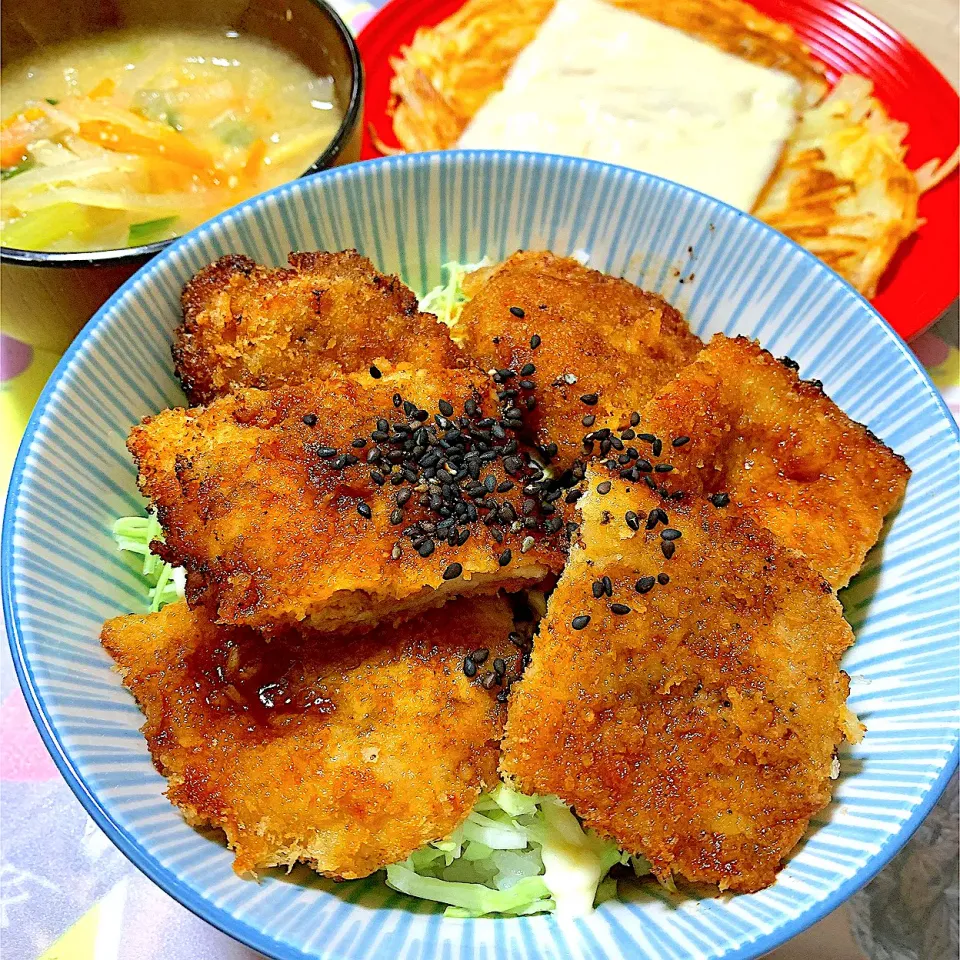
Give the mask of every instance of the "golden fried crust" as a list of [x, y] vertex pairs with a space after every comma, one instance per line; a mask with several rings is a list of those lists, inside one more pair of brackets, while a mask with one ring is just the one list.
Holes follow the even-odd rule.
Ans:
[[405, 858], [424, 843], [445, 837], [465, 819], [480, 791], [494, 785], [503, 708], [496, 705], [496, 694], [463, 676], [462, 658], [477, 647], [489, 648], [491, 658], [516, 653], [506, 639], [514, 623], [505, 599], [490, 598], [479, 601], [456, 601], [401, 629], [383, 629], [364, 638], [341, 638], [318, 645], [307, 633], [277, 637], [269, 644], [250, 629], [214, 627], [203, 613], [178, 602], [157, 614], [118, 617], [105, 623], [101, 639], [147, 717], [143, 730], [157, 768], [169, 779], [168, 795], [192, 823], [221, 827], [236, 855], [234, 870], [243, 873], [304, 860], [322, 873], [339, 878], [358, 878]]
[[[417, 472], [413, 482], [377, 484], [374, 474], [389, 475], [384, 461], [397, 446], [378, 441], [382, 459], [367, 464], [379, 420], [386, 420], [393, 437], [398, 424], [409, 429], [422, 427], [393, 404], [394, 393], [434, 414], [441, 399], [449, 399], [460, 416], [467, 401], [478, 401], [482, 412], [498, 412], [484, 375], [467, 371], [397, 372], [376, 381], [367, 375], [328, 379], [273, 391], [245, 390], [194, 410], [169, 410], [147, 419], [132, 431], [128, 445], [140, 468], [139, 486], [155, 507], [167, 541], [156, 548], [167, 561], [188, 569], [188, 600], [212, 604], [215, 622], [269, 629], [306, 620], [316, 629], [330, 630], [396, 620], [465, 593], [487, 593], [531, 586], [563, 568], [566, 534], [558, 512], [549, 531], [519, 529], [523, 495], [519, 478], [507, 493], [495, 489], [508, 480], [505, 459], [483, 465], [478, 482], [491, 478], [494, 493], [457, 494], [467, 503], [496, 506], [500, 517], [509, 502], [509, 521], [487, 527], [483, 511], [456, 528], [469, 533], [465, 543], [453, 546], [431, 531], [434, 553], [423, 557], [404, 531], [418, 522], [442, 522], [425, 498], [446, 504], [447, 488]], [[400, 493], [411, 497], [393, 519]], [[462, 574], [445, 579], [453, 563], [462, 565]], [[452, 486], [460, 492], [478, 480], [465, 480]], [[435, 434], [433, 416], [422, 429]], [[354, 438], [367, 439], [361, 448], [351, 445]], [[343, 466], [343, 456], [359, 461]]]
[[[729, 492], [733, 506], [773, 532], [782, 543], [802, 553], [835, 589], [845, 586], [860, 567], [868, 550], [878, 539], [885, 515], [902, 499], [910, 472], [904, 461], [861, 425], [853, 421], [824, 394], [819, 383], [801, 381], [793, 368], [778, 361], [751, 340], [717, 335], [690, 365], [643, 410], [643, 428], [663, 439], [663, 458], [676, 468], [662, 479], [666, 488], [706, 494]], [[672, 438], [689, 435], [690, 442], [678, 448], [671, 447]]]
[[[857, 740], [860, 728], [844, 708], [849, 685], [837, 662], [854, 637], [829, 586], [798, 557], [746, 517], [734, 516], [705, 502], [666, 503], [670, 528], [682, 532], [671, 560], [660, 550], [662, 525], [649, 532], [643, 520], [662, 501], [647, 488], [614, 480], [606, 497], [597, 492], [600, 476], [593, 474], [583, 502], [582, 543], [574, 546], [534, 643], [532, 664], [512, 691], [500, 770], [526, 792], [559, 795], [587, 824], [628, 850], [646, 855], [661, 880], [673, 874], [737, 891], [754, 891], [772, 883], [780, 863], [803, 834], [812, 815], [829, 801], [833, 753], [847, 731]], [[640, 594], [636, 581], [665, 573], [670, 580]], [[590, 586], [607, 575], [613, 596], [595, 599]], [[642, 518], [637, 532], [624, 521], [628, 509]], [[584, 629], [573, 630], [572, 621], [582, 614], [592, 618]], [[620, 616], [610, 609], [615, 602], [630, 608]]]
[[204, 404], [221, 395], [245, 387], [267, 388], [297, 383], [332, 372], [357, 372], [377, 363], [385, 370], [401, 364], [455, 366], [462, 360], [445, 327], [433, 315], [419, 313], [416, 295], [397, 278], [379, 273], [368, 259], [351, 250], [334, 253], [291, 253], [289, 269], [268, 269], [239, 254], [224, 257], [199, 272], [185, 287], [182, 297], [184, 322], [178, 330], [173, 350], [175, 369], [192, 404]]
[[[662, 299], [626, 281], [585, 268], [573, 259], [557, 257], [550, 253], [527, 252], [514, 254], [502, 265], [465, 282], [465, 291], [473, 295], [463, 310], [455, 332], [483, 367], [509, 368], [519, 373], [528, 362], [537, 368], [529, 377], [537, 383], [537, 407], [528, 421], [539, 444], [556, 443], [559, 447], [558, 463], [566, 468], [583, 452], [583, 436], [603, 427], [616, 427], [625, 414], [641, 408], [659, 388], [698, 352], [702, 344], [689, 330], [682, 316]], [[590, 405], [580, 398], [597, 393], [597, 403]], [[543, 340], [535, 350], [529, 344], [535, 334]], [[583, 426], [584, 416], [596, 417], [593, 426]]]

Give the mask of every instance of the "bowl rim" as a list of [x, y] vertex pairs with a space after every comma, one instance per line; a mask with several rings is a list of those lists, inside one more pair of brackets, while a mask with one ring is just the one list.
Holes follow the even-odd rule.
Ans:
[[[95, 268], [113, 266], [145, 265], [152, 258], [178, 240], [180, 236], [140, 246], [88, 251], [34, 251], [0, 245], [0, 264], [16, 266], [48, 268]], [[327, 16], [344, 43], [350, 61], [351, 90], [343, 118], [333, 138], [320, 154], [294, 181], [328, 168], [361, 122], [365, 82], [365, 72], [356, 39], [335, 8], [326, 0], [300, 0], [311, 4]], [[215, 217], [226, 211], [220, 211]]]
[[[277, 960], [334, 960], [325, 953], [310, 954], [272, 937], [204, 897], [153, 856], [109, 814], [65, 749], [35, 680], [26, 650], [14, 592], [12, 555], [16, 512], [24, 479], [26, 461], [41, 422], [80, 348], [105, 324], [107, 316], [132, 289], [172, 260], [193, 231], [172, 241], [170, 246], [119, 287], [83, 328], [54, 369], [33, 410], [16, 457], [5, 502], [0, 547], [0, 578], [5, 626], [17, 678], [35, 725], [57, 768], [85, 810], [123, 854], [152, 881], [197, 916], [247, 946]], [[874, 878], [907, 843], [941, 796], [960, 763], [960, 743], [958, 739], [923, 800], [862, 869], [791, 920], [726, 955], [725, 960], [756, 960], [814, 925]], [[750, 215], [690, 188], [641, 171], [582, 158], [560, 157], [564, 161], [585, 173], [599, 168], [621, 170], [636, 179], [677, 188], [760, 225], [764, 232], [799, 251], [812, 267], [847, 289], [888, 335], [893, 348], [904, 356], [950, 429], [954, 442], [960, 445], [960, 429], [943, 398], [913, 352], [895, 330], [855, 288], [807, 250]], [[364, 177], [381, 168], [462, 161], [479, 164], [498, 160], [535, 162], [546, 155], [529, 152], [498, 150], [446, 150], [381, 158], [350, 165], [340, 171], [330, 168], [304, 178], [298, 178], [243, 201], [205, 222], [204, 226], [247, 213], [247, 207], [270, 196], [284, 201], [283, 194], [298, 194], [315, 182], [338, 176]]]

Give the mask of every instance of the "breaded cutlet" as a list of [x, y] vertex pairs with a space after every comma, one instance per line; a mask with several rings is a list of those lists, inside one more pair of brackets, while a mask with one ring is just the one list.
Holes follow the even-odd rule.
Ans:
[[520, 252], [494, 268], [487, 268], [465, 279], [464, 289], [472, 298], [465, 305], [454, 332], [466, 350], [483, 368], [512, 369], [517, 380], [528, 379], [536, 383], [536, 407], [529, 421], [532, 439], [540, 445], [557, 444], [556, 464], [565, 469], [583, 454], [583, 438], [597, 430], [617, 426], [623, 416], [639, 409], [701, 349], [702, 343], [690, 332], [683, 317], [663, 299], [623, 280], [588, 269], [573, 259], [542, 252]]
[[[863, 426], [851, 420], [823, 391], [819, 382], [801, 381], [791, 360], [778, 361], [752, 341], [742, 337], [731, 339], [720, 334], [645, 407], [638, 430], [657, 436], [662, 445], [660, 458], [651, 456], [651, 447], [640, 442], [641, 454], [654, 462], [672, 463], [674, 470], [656, 478], [666, 488], [706, 495], [728, 495], [733, 506], [773, 532], [782, 543], [800, 552], [837, 590], [847, 584], [880, 534], [884, 518], [902, 499], [910, 472], [905, 462]], [[690, 437], [680, 446], [672, 446], [677, 437]]]
[[419, 312], [416, 295], [396, 277], [379, 273], [368, 258], [352, 250], [334, 253], [291, 253], [288, 268], [277, 269], [260, 266], [246, 256], [229, 255], [202, 269], [187, 283], [182, 295], [183, 323], [178, 329], [173, 350], [175, 369], [192, 405], [206, 404], [216, 397], [244, 387], [268, 388], [300, 382], [333, 372], [358, 372], [378, 363], [384, 370], [403, 364], [432, 367], [457, 366], [462, 359], [445, 326], [432, 315]]
[[187, 569], [188, 601], [210, 604], [215, 622], [269, 630], [303, 621], [321, 631], [399, 620], [443, 603], [455, 595], [514, 591], [537, 584], [561, 570], [566, 550], [565, 505], [545, 477], [537, 483], [512, 435], [520, 421], [497, 417], [500, 404], [490, 395], [487, 376], [478, 372], [420, 370], [375, 378], [358, 374], [269, 391], [247, 390], [220, 398], [204, 408], [166, 410], [134, 428], [127, 443], [139, 466], [139, 487], [155, 508], [166, 539], [155, 547], [164, 560]]
[[580, 534], [534, 640], [532, 663], [512, 689], [500, 771], [523, 792], [558, 795], [590, 826], [628, 851], [645, 855], [660, 879], [673, 875], [738, 891], [755, 891], [771, 884], [782, 861], [802, 836], [811, 817], [829, 801], [835, 750], [844, 738], [859, 739], [862, 728], [845, 706], [849, 680], [839, 667], [840, 655], [855, 639], [828, 584], [799, 557], [749, 518], [703, 501], [664, 502], [651, 489], [590, 471]]
[[361, 638], [345, 637], [318, 643], [307, 633], [290, 633], [268, 643], [251, 629], [215, 627], [202, 612], [176, 602], [156, 614], [121, 616], [106, 622], [101, 638], [146, 717], [145, 734], [155, 765], [169, 780], [168, 796], [191, 824], [222, 828], [235, 855], [234, 869], [240, 874], [305, 861], [321, 873], [338, 878], [359, 878], [405, 858], [422, 844], [446, 837], [467, 817], [479, 793], [498, 782], [496, 767], [504, 708], [497, 703], [499, 688], [484, 689], [480, 675], [468, 680], [463, 671], [463, 658], [478, 647], [488, 649], [490, 659], [517, 655], [507, 638], [514, 624], [507, 601], [494, 597], [476, 601], [458, 600], [398, 629], [385, 628]]

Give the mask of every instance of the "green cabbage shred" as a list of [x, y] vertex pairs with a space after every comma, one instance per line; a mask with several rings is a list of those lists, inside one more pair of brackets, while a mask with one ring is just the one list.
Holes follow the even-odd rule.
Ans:
[[420, 301], [420, 310], [435, 314], [437, 318], [449, 327], [455, 327], [464, 306], [468, 299], [463, 291], [462, 285], [464, 277], [475, 270], [491, 265], [489, 259], [485, 258], [476, 263], [463, 263], [452, 261], [442, 265], [442, 274], [445, 278], [444, 282], [430, 290]]
[[616, 880], [607, 876], [613, 865], [632, 863], [638, 876], [649, 872], [649, 864], [620, 851], [614, 844], [583, 828], [570, 809], [554, 797], [526, 796], [501, 783], [493, 791], [481, 795], [464, 824], [446, 839], [421, 847], [402, 863], [386, 867], [386, 884], [400, 892], [446, 905], [445, 917], [470, 918], [507, 915], [513, 916], [560, 911], [567, 916], [580, 916], [592, 910], [595, 904], [616, 895]]
[[118, 519], [113, 526], [113, 536], [120, 550], [141, 555], [143, 559], [141, 574], [149, 588], [150, 611], [156, 612], [163, 606], [183, 598], [185, 583], [184, 571], [165, 562], [150, 550], [150, 543], [163, 540], [162, 528], [153, 513], [146, 516], [131, 516]]

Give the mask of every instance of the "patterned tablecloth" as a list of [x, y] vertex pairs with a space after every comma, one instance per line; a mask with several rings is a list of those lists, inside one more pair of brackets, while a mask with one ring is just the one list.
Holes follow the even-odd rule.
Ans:
[[[91, 821], [60, 776], [38, 735], [17, 684], [7, 643], [0, 644], [0, 950], [5, 960], [251, 960], [258, 956], [188, 912], [132, 866]], [[957, 957], [957, 791], [955, 782], [908, 847], [842, 914], [831, 917], [830, 940], [815, 928], [775, 954], [784, 958], [858, 956], [847, 929], [874, 960], [945, 960]], [[34, 402], [59, 358], [0, 335], [0, 492], [4, 492], [19, 442]], [[958, 351], [955, 312], [911, 345], [946, 399], [954, 416], [960, 420], [960, 355]], [[356, 30], [381, 3], [340, 2], [335, 3]]]

